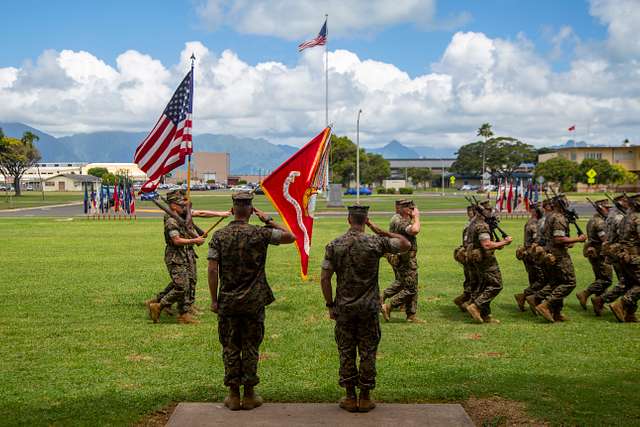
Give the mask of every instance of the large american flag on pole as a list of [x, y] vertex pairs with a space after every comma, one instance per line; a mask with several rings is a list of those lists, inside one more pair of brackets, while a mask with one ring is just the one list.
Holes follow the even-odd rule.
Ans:
[[137, 148], [134, 157], [134, 162], [147, 174], [148, 180], [141, 188], [141, 192], [149, 192], [156, 189], [162, 176], [185, 163], [186, 157], [192, 153], [192, 133], [193, 81], [193, 67], [187, 74], [176, 90], [153, 129]]
[[317, 46], [322, 46], [326, 44], [327, 28], [327, 22], [326, 19], [317, 37], [311, 40], [301, 43], [298, 47], [299, 52], [305, 49]]

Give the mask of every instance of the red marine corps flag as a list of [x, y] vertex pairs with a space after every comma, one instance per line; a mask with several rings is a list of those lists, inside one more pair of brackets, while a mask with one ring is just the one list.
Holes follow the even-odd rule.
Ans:
[[323, 179], [328, 166], [328, 157], [330, 144], [331, 130], [330, 125], [299, 150], [262, 181], [261, 186], [266, 195], [279, 213], [290, 230], [296, 237], [296, 246], [300, 255], [302, 277], [307, 278], [309, 256], [312, 236], [317, 189], [327, 189]]

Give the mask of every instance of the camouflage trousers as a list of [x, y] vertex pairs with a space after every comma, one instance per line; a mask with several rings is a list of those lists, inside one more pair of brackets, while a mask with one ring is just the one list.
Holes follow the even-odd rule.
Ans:
[[222, 346], [222, 354], [225, 371], [224, 380], [225, 386], [238, 385], [252, 386], [259, 383], [257, 372], [259, 356], [259, 347], [264, 337], [264, 329], [265, 311], [263, 307], [257, 314], [249, 315], [218, 316], [218, 328], [219, 340]]
[[478, 278], [470, 264], [466, 263], [468, 264], [463, 264], [463, 275], [464, 273], [463, 291], [464, 301], [469, 301], [476, 290], [478, 286]]
[[587, 289], [587, 291], [591, 294], [599, 296], [603, 294], [612, 283], [613, 269], [604, 256], [597, 256], [597, 257], [589, 259], [595, 279]]
[[640, 299], [640, 255], [636, 255], [631, 257], [628, 262], [624, 263], [623, 268], [624, 273], [627, 284], [627, 289], [623, 297], [623, 302], [627, 308], [632, 308], [637, 307], [638, 300]]
[[543, 289], [545, 285], [544, 276], [544, 271], [542, 267], [536, 262], [527, 255], [523, 260], [527, 274], [528, 278], [528, 287], [523, 290], [524, 296], [537, 295]]
[[615, 273], [618, 283], [614, 286], [609, 288], [602, 296], [605, 303], [612, 303], [617, 299], [622, 296], [628, 291], [627, 284], [623, 268], [619, 262], [615, 261], [610, 263]]
[[[378, 313], [360, 313], [362, 314], [339, 315], [336, 320], [335, 329], [335, 338], [338, 349], [340, 362], [339, 375], [339, 385], [343, 387], [358, 387], [362, 390], [375, 388], [376, 378], [376, 354], [381, 335]], [[355, 363], [358, 355], [360, 359], [359, 366]]]
[[405, 306], [405, 312], [408, 317], [416, 314], [418, 298], [418, 272], [417, 267], [398, 267], [396, 273], [396, 280], [387, 288], [383, 292], [383, 299], [390, 299], [389, 303], [392, 308], [397, 308], [401, 306]]
[[563, 307], [563, 300], [576, 288], [576, 279], [574, 267], [570, 256], [556, 256], [556, 261], [554, 265], [549, 266], [545, 271], [545, 276], [547, 279], [547, 285], [542, 289], [541, 293], [543, 297], [555, 312], [560, 312]]
[[172, 281], [157, 296], [157, 300], [164, 305], [171, 305], [176, 302], [180, 314], [188, 312], [193, 303], [195, 292], [194, 293], [197, 279], [196, 267], [195, 262], [191, 264], [167, 264], [167, 268]]
[[491, 312], [490, 303], [501, 291], [503, 287], [501, 273], [499, 266], [496, 260], [488, 262], [480, 263], [473, 265], [474, 273], [478, 279], [478, 285], [475, 291], [472, 295], [472, 301], [480, 310], [482, 315], [487, 317]]

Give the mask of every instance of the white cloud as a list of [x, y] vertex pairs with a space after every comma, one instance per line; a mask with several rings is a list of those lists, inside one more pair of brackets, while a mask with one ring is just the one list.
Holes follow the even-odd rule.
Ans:
[[311, 0], [204, 0], [197, 6], [197, 11], [203, 22], [208, 28], [215, 29], [225, 24], [242, 33], [274, 36], [290, 40], [295, 40], [315, 36], [320, 28], [325, 13], [329, 14], [329, 33], [333, 36], [351, 35], [355, 32], [368, 32], [401, 23], [412, 23], [425, 29], [448, 29], [457, 28], [468, 22], [472, 18], [467, 11], [440, 21], [435, 19], [436, 0], [398, 0], [391, 2], [387, 0], [325, 0], [320, 2]]
[[[477, 127], [484, 122], [492, 122], [497, 133], [514, 136], [535, 145], [559, 143], [568, 136], [565, 128], [574, 123], [579, 127], [575, 136], [597, 142], [617, 142], [627, 137], [638, 143], [640, 123], [640, 74], [637, 60], [611, 61], [599, 55], [576, 56], [567, 71], [555, 72], [522, 34], [511, 40], [492, 38], [477, 32], [460, 32], [455, 34], [430, 72], [413, 77], [393, 64], [362, 58], [349, 50], [330, 51], [330, 117], [338, 134], [354, 137], [356, 113], [362, 107], [361, 140], [365, 145], [381, 145], [394, 138], [411, 145], [460, 145], [474, 140]], [[130, 50], [119, 55], [113, 67], [89, 52], [45, 51], [35, 63], [27, 62], [20, 67], [0, 68], [0, 120], [24, 122], [55, 134], [107, 129], [148, 130], [152, 126], [190, 65], [190, 54], [196, 54], [194, 129], [196, 133], [213, 132], [267, 138], [273, 142], [301, 144], [324, 126], [324, 73], [322, 48], [303, 51], [297, 64], [291, 66], [271, 61], [250, 65], [230, 49], [214, 55], [201, 41], [187, 42], [175, 65], [168, 66], [146, 54]]]
[[620, 59], [631, 56], [636, 58], [640, 57], [640, 39], [638, 36], [638, 28], [640, 28], [640, 3], [636, 0], [591, 0], [590, 13], [599, 19], [603, 24], [607, 25], [608, 33], [607, 47], [609, 48], [610, 52]]

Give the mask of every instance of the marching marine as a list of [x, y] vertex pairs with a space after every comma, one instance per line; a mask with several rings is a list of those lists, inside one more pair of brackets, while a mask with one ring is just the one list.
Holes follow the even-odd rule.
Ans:
[[470, 239], [471, 233], [470, 234], [471, 225], [474, 219], [475, 213], [474, 207], [470, 205], [471, 206], [467, 206], [467, 213], [468, 221], [463, 230], [462, 237], [462, 244], [454, 250], [454, 259], [462, 264], [464, 277], [463, 288], [463, 293], [454, 299], [454, 303], [459, 307], [461, 311], [466, 312], [466, 308], [462, 305], [468, 303], [477, 288], [478, 281], [475, 272], [471, 267], [471, 262], [467, 258], [467, 252], [472, 242]]
[[[341, 399], [340, 407], [350, 412], [368, 412], [376, 406], [371, 399], [370, 392], [376, 385], [376, 355], [381, 336], [379, 320], [380, 303], [378, 282], [379, 260], [385, 253], [401, 254], [410, 249], [412, 245], [403, 235], [385, 231], [368, 220], [368, 206], [350, 206], [348, 220], [350, 227], [346, 233], [329, 243], [326, 247], [321, 276], [321, 287], [330, 318], [335, 320], [335, 337], [340, 359], [339, 384], [346, 389], [346, 396]], [[337, 276], [336, 295], [334, 300], [331, 281], [334, 272]], [[366, 235], [365, 224], [373, 231], [376, 235]], [[356, 362], [358, 354], [360, 359], [359, 367]], [[356, 386], [361, 392], [356, 396]]]
[[539, 223], [543, 218], [543, 212], [541, 207], [537, 203], [533, 203], [530, 209], [530, 217], [524, 227], [524, 245], [520, 247], [516, 250], [516, 257], [524, 263], [528, 278], [529, 286], [521, 293], [514, 295], [519, 310], [525, 312], [525, 303], [527, 297], [534, 295], [544, 287], [544, 276], [543, 271], [536, 259], [536, 249], [539, 243]]
[[416, 317], [418, 294], [417, 236], [421, 228], [419, 211], [412, 200], [400, 200], [398, 203], [400, 210], [400, 214], [397, 221], [392, 221], [390, 225], [390, 232], [394, 234], [400, 234], [407, 238], [411, 244], [411, 249], [398, 257], [398, 264], [396, 268], [396, 279], [400, 286], [393, 286], [386, 289], [383, 294], [383, 302], [385, 298], [390, 298], [389, 303], [383, 303], [381, 308], [384, 319], [388, 322], [392, 310], [404, 305], [407, 322], [422, 322]]

